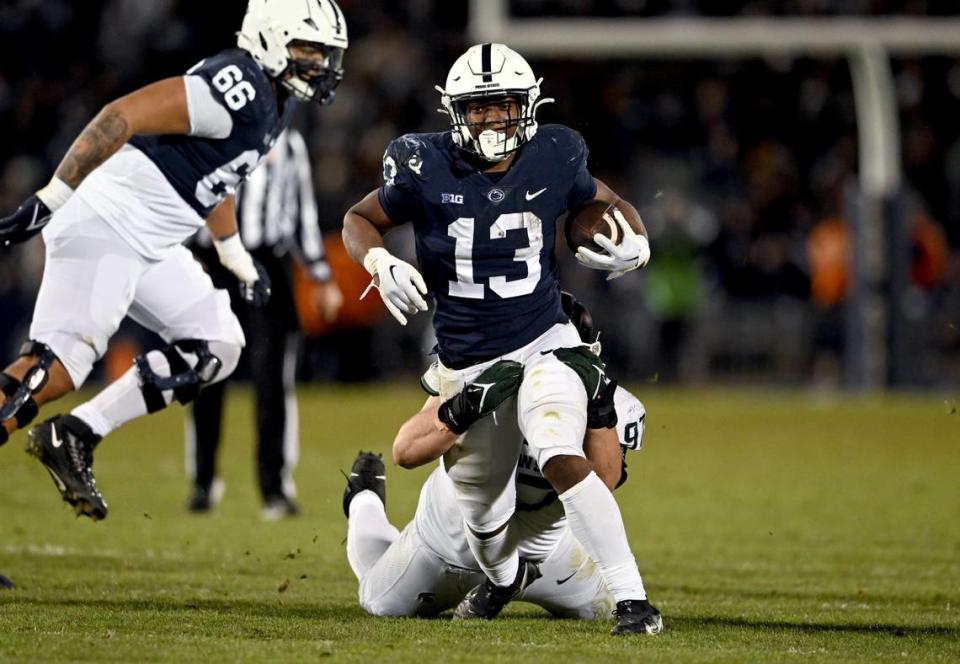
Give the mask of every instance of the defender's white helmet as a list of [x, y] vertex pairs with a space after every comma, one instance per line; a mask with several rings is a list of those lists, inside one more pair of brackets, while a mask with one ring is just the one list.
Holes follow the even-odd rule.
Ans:
[[[450, 118], [454, 142], [463, 149], [492, 162], [502, 161], [533, 137], [537, 131], [536, 112], [540, 105], [554, 101], [549, 98], [540, 98], [540, 79], [536, 78], [530, 66], [522, 56], [503, 44], [488, 43], [471, 46], [452, 66], [447, 76], [445, 88], [435, 87], [441, 94], [442, 109]], [[519, 107], [519, 117], [509, 123], [517, 125], [515, 135], [508, 137], [508, 131], [483, 130], [475, 137], [464, 113], [467, 101], [494, 97], [515, 96]]]
[[[238, 47], [248, 52], [270, 77], [275, 78], [299, 101], [318, 101], [323, 104], [332, 103], [334, 92], [343, 75], [342, 62], [344, 52], [348, 45], [346, 21], [335, 0], [249, 0], [247, 11], [238, 35]], [[322, 50], [326, 56], [325, 71], [317, 77], [302, 78], [313, 64], [292, 59], [288, 50], [292, 42], [305, 42]], [[286, 73], [294, 74], [287, 80], [282, 80]]]

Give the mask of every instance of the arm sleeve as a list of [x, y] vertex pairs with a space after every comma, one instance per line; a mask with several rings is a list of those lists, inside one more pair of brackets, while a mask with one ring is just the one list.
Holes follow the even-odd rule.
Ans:
[[571, 188], [568, 194], [567, 203], [568, 209], [572, 209], [596, 197], [597, 186], [587, 166], [588, 148], [582, 136], [574, 131], [574, 141], [573, 154], [570, 159], [574, 168]]
[[288, 133], [295, 198], [299, 231], [298, 243], [302, 259], [312, 279], [322, 282], [329, 281], [332, 275], [330, 267], [326, 259], [320, 227], [312, 176], [312, 170], [309, 155], [303, 138], [297, 131], [290, 129]]
[[214, 139], [223, 139], [229, 136], [233, 129], [233, 120], [229, 112], [214, 97], [206, 80], [197, 75], [187, 75], [183, 77], [185, 87], [190, 126], [189, 135]]
[[395, 186], [384, 185], [379, 191], [378, 198], [381, 206], [389, 218], [396, 223], [405, 223], [414, 219], [421, 208], [419, 199], [411, 192], [403, 190]]

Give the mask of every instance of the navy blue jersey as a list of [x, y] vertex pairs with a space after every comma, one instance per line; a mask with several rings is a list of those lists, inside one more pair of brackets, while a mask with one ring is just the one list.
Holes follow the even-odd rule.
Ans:
[[232, 131], [225, 139], [216, 139], [182, 135], [134, 136], [129, 142], [148, 156], [186, 202], [204, 219], [229, 194], [235, 193], [236, 187], [258, 164], [275, 142], [277, 137], [290, 121], [295, 104], [289, 100], [282, 115], [278, 111], [276, 98], [269, 78], [245, 50], [230, 49], [202, 61], [188, 71], [189, 75], [198, 76], [208, 83], [214, 98], [229, 112], [232, 122]]
[[568, 209], [596, 196], [596, 185], [586, 166], [588, 148], [579, 133], [560, 125], [546, 125], [523, 147], [509, 170], [499, 178], [479, 172], [453, 143], [451, 133], [409, 134], [392, 141], [384, 157], [385, 185], [378, 196], [382, 207], [394, 223], [414, 222], [417, 256], [426, 284], [436, 300], [435, 327], [440, 358], [446, 367], [461, 368], [508, 353], [533, 341], [553, 325], [568, 320], [561, 307], [555, 254], [556, 222]]

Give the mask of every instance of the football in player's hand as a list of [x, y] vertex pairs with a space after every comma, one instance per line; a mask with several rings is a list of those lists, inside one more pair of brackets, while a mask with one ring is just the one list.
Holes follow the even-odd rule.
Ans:
[[621, 213], [631, 227], [638, 232], [642, 229], [642, 222], [631, 206], [617, 206], [604, 201], [594, 200], [570, 212], [565, 225], [565, 236], [567, 244], [571, 251], [575, 254], [578, 248], [583, 247], [602, 253], [607, 253], [593, 241], [594, 235], [599, 233], [609, 238], [616, 244], [620, 243], [622, 236], [622, 232], [615, 218], [615, 211]]

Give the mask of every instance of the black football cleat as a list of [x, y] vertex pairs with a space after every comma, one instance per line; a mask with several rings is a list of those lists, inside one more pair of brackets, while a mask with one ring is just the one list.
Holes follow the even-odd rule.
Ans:
[[618, 621], [616, 626], [612, 629], [611, 634], [615, 635], [626, 634], [646, 634], [655, 635], [660, 633], [663, 628], [661, 615], [658, 609], [650, 604], [647, 600], [624, 600], [617, 603], [616, 608], [613, 613]]
[[496, 586], [488, 579], [471, 590], [457, 606], [453, 615], [454, 620], [494, 619], [498, 616], [507, 604], [518, 596], [526, 588], [541, 576], [538, 566], [532, 562], [520, 561], [517, 577], [511, 585], [506, 587]]
[[13, 589], [16, 587], [13, 581], [4, 575], [0, 575], [0, 588], [5, 589]]
[[347, 478], [347, 484], [343, 497], [343, 509], [345, 516], [349, 519], [349, 506], [354, 497], [359, 493], [366, 490], [373, 491], [385, 505], [386, 482], [385, 466], [381, 455], [370, 452], [360, 452], [353, 463], [350, 474]]
[[85, 515], [96, 521], [106, 518], [108, 507], [97, 488], [92, 469], [93, 458], [92, 453], [100, 438], [81, 420], [71, 415], [53, 417], [30, 430], [28, 434], [27, 452], [40, 460], [53, 479], [64, 501], [73, 506], [77, 515]]

